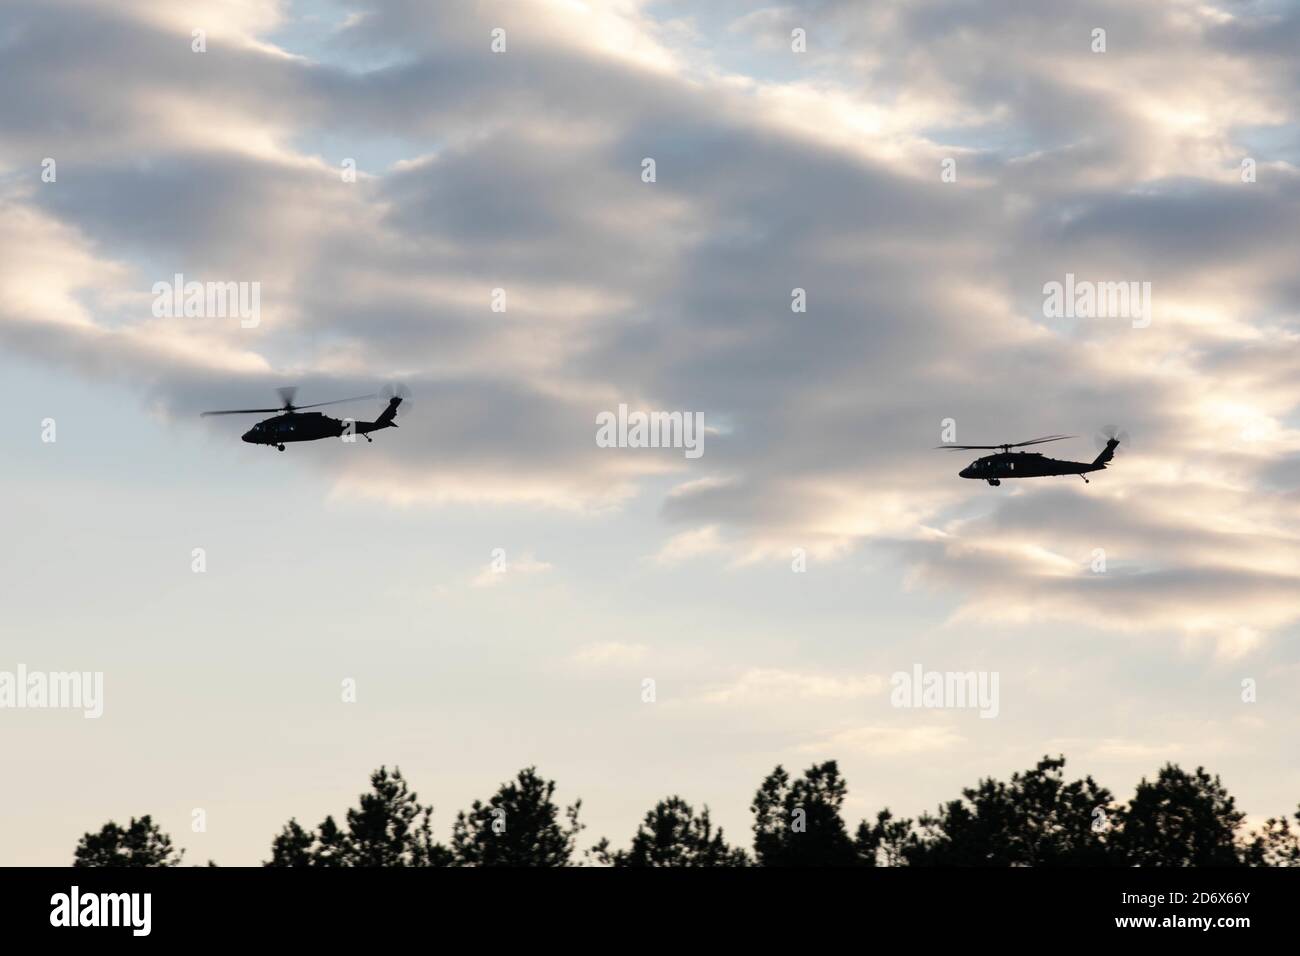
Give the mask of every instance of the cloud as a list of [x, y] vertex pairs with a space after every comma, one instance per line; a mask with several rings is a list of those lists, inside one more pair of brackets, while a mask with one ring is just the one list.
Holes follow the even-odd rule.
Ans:
[[501, 560], [488, 563], [471, 581], [473, 587], [494, 587], [521, 576], [528, 576], [549, 572], [553, 566], [549, 563], [536, 560], [530, 553], [507, 559], [503, 553]]
[[704, 527], [681, 532], [671, 537], [652, 558], [655, 563], [661, 565], [674, 565], [704, 555], [714, 554], [725, 549], [719, 537], [718, 525], [710, 525]]
[[880, 695], [887, 684], [880, 675], [840, 676], [792, 671], [775, 668], [752, 668], [732, 679], [701, 694], [700, 700], [712, 704], [762, 704], [793, 700], [853, 700]]
[[1052, 746], [1059, 750], [1068, 746], [1069, 752], [1100, 759], [1137, 762], [1146, 765], [1158, 764], [1161, 760], [1167, 760], [1169, 755], [1183, 749], [1183, 745], [1175, 742], [1154, 742], [1125, 738], [1112, 738], [1108, 737], [1097, 740], [1069, 740], [1053, 742]]
[[[196, 411], [244, 404], [291, 380], [324, 399], [402, 379], [415, 394], [399, 433], [355, 455], [305, 458], [332, 477], [336, 491], [405, 506], [481, 502], [577, 512], [614, 511], [656, 493], [669, 534], [659, 565], [715, 553], [736, 565], [788, 559], [794, 547], [827, 561], [875, 547], [900, 557], [918, 583], [959, 596], [958, 622], [1088, 621], [1101, 628], [1211, 638], [1226, 657], [1249, 654], [1295, 620], [1300, 385], [1294, 374], [1300, 174], [1294, 136], [1298, 70], [1283, 55], [1297, 15], [1234, 5], [1088, 3], [1066, 12], [1014, 3], [792, 4], [757, 12], [733, 4], [716, 20], [674, 17], [644, 3], [435, 5], [365, 0], [313, 35], [290, 4], [207, 4], [182, 20], [147, 3], [11, 2], [0, 37], [0, 81], [25, 93], [0, 103], [0, 341], [8, 349], [136, 387], [178, 427], [226, 428]], [[1082, 435], [1059, 454], [1091, 459], [1091, 430], [1121, 422], [1141, 446], [1088, 486], [1052, 480], [997, 490], [955, 478], [956, 463], [931, 450], [947, 417], [972, 444], [1066, 431]], [[594, 415], [619, 403], [692, 410], [726, 423], [699, 461], [594, 446]], [[262, 283], [264, 322], [252, 330], [216, 320], [156, 320], [147, 311], [150, 285], [179, 271], [196, 278]], [[1121, 321], [1044, 319], [1041, 287], [1069, 272], [1096, 280], [1151, 281], [1156, 317], [1145, 330]], [[1084, 567], [1093, 548], [1105, 548], [1114, 570], [1094, 577]], [[788, 50], [792, 24], [809, 30], [806, 60]], [[208, 53], [190, 51], [190, 21], [207, 25]], [[1091, 52], [1091, 30], [1106, 24], [1108, 52]], [[58, 160], [57, 181], [40, 181], [40, 157]], [[489, 50], [493, 27], [507, 29], [507, 53]], [[656, 159], [657, 182], [641, 181], [643, 158]], [[1256, 182], [1241, 181], [1242, 159], [1257, 160]], [[952, 157], [958, 180], [941, 182], [940, 161]], [[345, 158], [359, 159], [355, 183], [340, 175]], [[793, 289], [805, 290], [807, 312], [791, 311]]]

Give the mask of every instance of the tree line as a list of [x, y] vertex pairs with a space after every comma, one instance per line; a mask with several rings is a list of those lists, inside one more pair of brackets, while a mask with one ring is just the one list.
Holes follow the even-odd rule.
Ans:
[[[379, 768], [371, 775], [369, 788], [339, 822], [332, 815], [310, 830], [291, 818], [270, 843], [268, 867], [612, 866], [617, 867], [860, 866], [1300, 866], [1300, 816], [1269, 818], [1260, 829], [1245, 832], [1244, 816], [1217, 776], [1167, 763], [1150, 782], [1144, 777], [1126, 804], [1089, 778], [1066, 781], [1064, 757], [1043, 757], [1032, 770], [1012, 774], [1008, 781], [984, 779], [957, 798], [915, 818], [897, 818], [886, 808], [851, 831], [841, 814], [848, 787], [834, 760], [814, 765], [795, 778], [779, 765], [763, 780], [752, 800], [752, 845], [747, 847], [731, 844], [703, 806], [699, 811], [679, 796], [667, 796], [646, 813], [626, 847], [615, 849], [607, 838], [581, 849], [580, 800], [563, 809], [554, 802], [555, 784], [529, 767], [456, 816], [448, 845], [433, 838], [433, 806], [422, 804], [398, 769]], [[183, 853], [147, 814], [123, 827], [112, 822], [79, 840], [73, 866], [144, 867], [181, 865]]]

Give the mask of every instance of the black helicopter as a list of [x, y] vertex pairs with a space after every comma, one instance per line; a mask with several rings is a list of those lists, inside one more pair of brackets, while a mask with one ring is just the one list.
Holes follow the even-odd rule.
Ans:
[[379, 397], [374, 394], [302, 406], [293, 405], [293, 400], [297, 391], [297, 387], [282, 387], [277, 389], [283, 404], [281, 408], [205, 411], [200, 416], [278, 412], [278, 414], [255, 425], [242, 436], [244, 442], [274, 446], [284, 452], [286, 442], [300, 442], [358, 434], [365, 435], [367, 442], [372, 441], [368, 433], [382, 429], [397, 426], [394, 420], [399, 407], [410, 393], [405, 386], [386, 387], [381, 394], [389, 403], [375, 421], [338, 420], [319, 412], [302, 412], [306, 409]]
[[1069, 475], [1078, 475], [1087, 483], [1086, 473], [1105, 469], [1124, 436], [1111, 430], [1100, 436], [1106, 439], [1104, 448], [1094, 461], [1088, 463], [1054, 459], [1038, 453], [1013, 452], [1009, 449], [1075, 437], [1061, 435], [1044, 437], [1023, 442], [984, 446], [966, 445], [942, 445], [936, 447], [943, 449], [1001, 449], [1001, 453], [980, 457], [958, 473], [960, 477], [987, 481], [992, 486], [999, 486], [1003, 478], [1022, 478]]

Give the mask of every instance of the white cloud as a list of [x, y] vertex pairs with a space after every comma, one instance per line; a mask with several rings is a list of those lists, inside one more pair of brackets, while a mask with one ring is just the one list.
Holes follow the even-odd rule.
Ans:
[[733, 679], [702, 694], [700, 700], [715, 704], [766, 704], [794, 700], [852, 700], [866, 698], [882, 694], [887, 681], [879, 675], [841, 676], [793, 671], [776, 668], [751, 668]]
[[618, 667], [634, 665], [645, 660], [648, 650], [646, 645], [608, 641], [588, 644], [581, 647], [573, 654], [573, 661], [581, 666], [600, 667]]
[[718, 525], [710, 525], [682, 532], [671, 537], [653, 557], [653, 561], [660, 565], [672, 565], [705, 555], [716, 554], [725, 548], [720, 538]]
[[552, 564], [536, 560], [531, 554], [523, 554], [516, 558], [506, 556], [500, 563], [488, 562], [470, 583], [475, 587], [488, 587], [497, 586], [517, 577], [537, 575], [552, 570]]

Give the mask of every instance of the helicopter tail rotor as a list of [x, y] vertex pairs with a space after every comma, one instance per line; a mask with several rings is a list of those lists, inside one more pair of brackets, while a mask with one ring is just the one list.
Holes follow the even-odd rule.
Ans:
[[386, 386], [381, 390], [380, 397], [386, 399], [388, 403], [386, 407], [377, 418], [374, 424], [376, 428], [397, 427], [395, 420], [399, 409], [407, 399], [410, 393], [409, 389], [405, 385], [399, 384]]
[[1106, 425], [1095, 435], [1095, 442], [1100, 452], [1093, 464], [1104, 465], [1113, 459], [1116, 450], [1120, 445], [1129, 441], [1128, 432], [1120, 429], [1113, 425]]
[[391, 421], [398, 413], [398, 408], [404, 405], [409, 412], [410, 406], [409, 401], [410, 389], [402, 383], [394, 383], [381, 388], [380, 397], [388, 402], [389, 406], [384, 412], [380, 419]]

